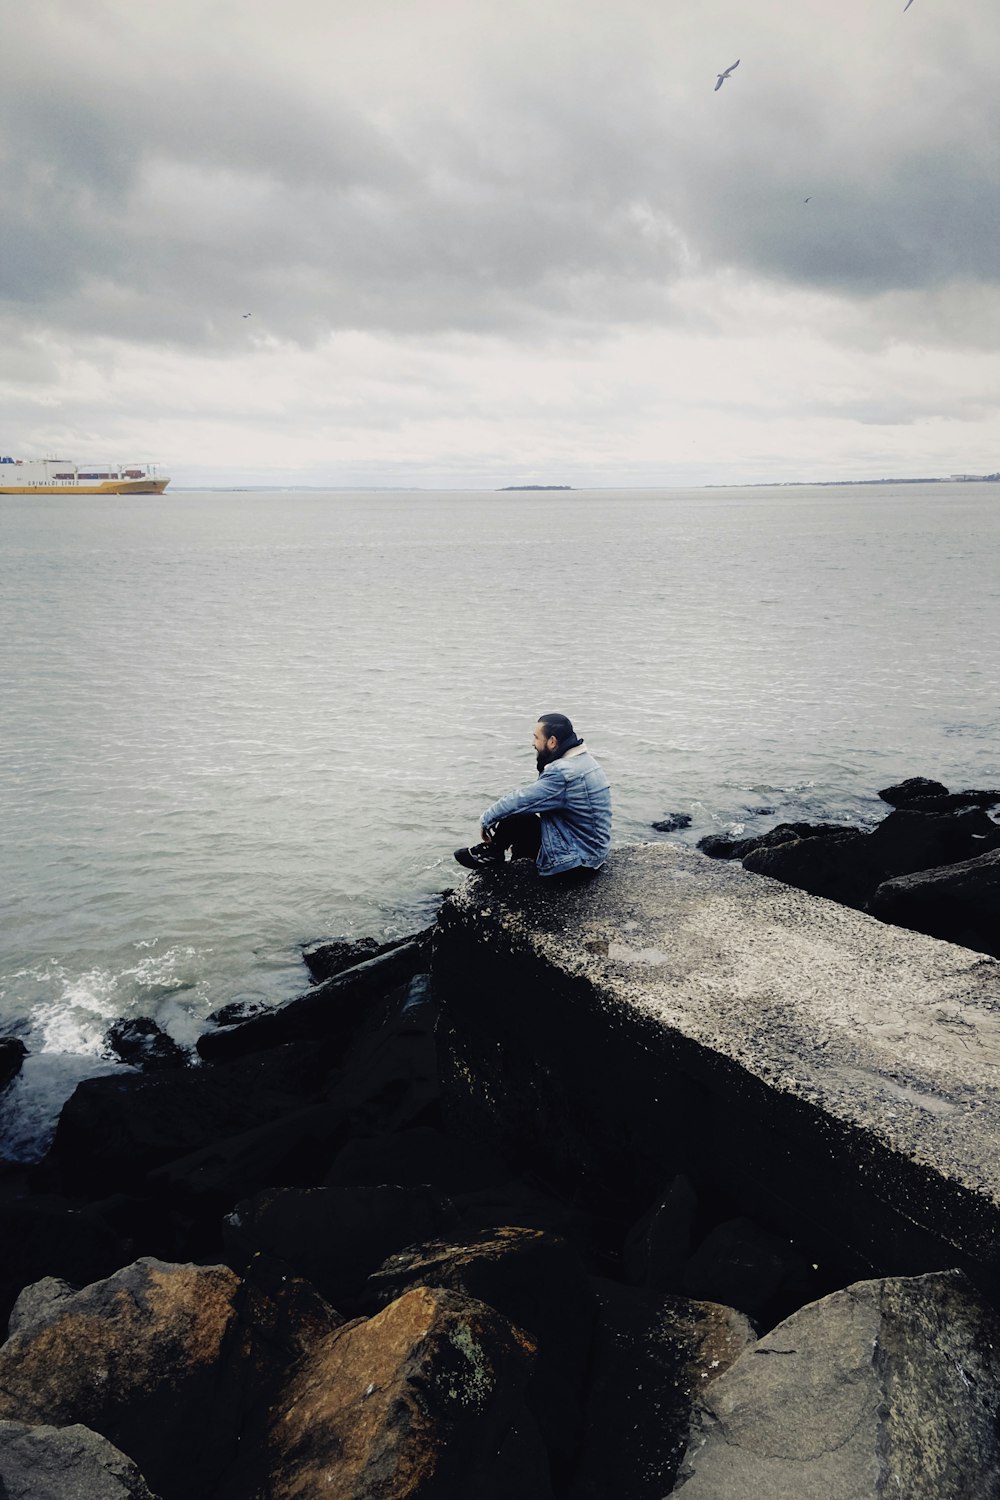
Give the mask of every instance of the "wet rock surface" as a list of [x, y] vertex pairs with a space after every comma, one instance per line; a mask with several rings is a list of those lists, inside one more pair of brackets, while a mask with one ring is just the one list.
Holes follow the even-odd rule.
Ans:
[[188, 1053], [169, 1037], [151, 1017], [119, 1020], [105, 1034], [104, 1042], [107, 1052], [127, 1064], [148, 1071], [185, 1067], [189, 1061]]
[[3, 1037], [0, 1041], [0, 1089], [5, 1088], [19, 1073], [24, 1060], [28, 1054], [24, 1044], [19, 1038]]

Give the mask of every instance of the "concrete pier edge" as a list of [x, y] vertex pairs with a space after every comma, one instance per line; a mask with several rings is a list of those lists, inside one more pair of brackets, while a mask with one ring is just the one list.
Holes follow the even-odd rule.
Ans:
[[960, 1265], [994, 1295], [1000, 1278], [1000, 961], [902, 929], [678, 846], [662, 843], [618, 849], [596, 882], [577, 889], [555, 889], [526, 864], [471, 877], [444, 903], [434, 948], [435, 987], [444, 1008], [441, 1033], [446, 1102], [455, 1122], [534, 1158], [558, 1175], [600, 1175], [639, 1196], [680, 1169], [730, 1195], [746, 1211], [806, 1244], [825, 1248], [847, 1275], [910, 1274]]

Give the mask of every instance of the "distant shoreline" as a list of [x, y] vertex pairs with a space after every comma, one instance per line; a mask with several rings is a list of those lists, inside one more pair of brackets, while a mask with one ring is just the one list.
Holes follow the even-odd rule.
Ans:
[[989, 474], [830, 480], [777, 480], [737, 482], [718, 482], [686, 485], [674, 483], [634, 485], [511, 485], [502, 487], [401, 485], [233, 485], [209, 484], [171, 485], [171, 493], [215, 492], [220, 493], [277, 493], [300, 492], [337, 493], [460, 493], [558, 492], [562, 493], [628, 490], [692, 490], [768, 488], [800, 488], [979, 483], [1000, 483], [1000, 472]]

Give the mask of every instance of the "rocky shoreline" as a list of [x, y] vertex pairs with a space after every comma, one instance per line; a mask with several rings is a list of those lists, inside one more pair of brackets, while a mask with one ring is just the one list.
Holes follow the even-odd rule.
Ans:
[[[316, 944], [304, 954], [314, 985], [278, 1010], [218, 1012], [192, 1060], [148, 1022], [118, 1027], [110, 1043], [129, 1068], [81, 1083], [65, 1106], [48, 1156], [32, 1168], [8, 1163], [0, 1173], [1, 1297], [10, 1335], [0, 1349], [0, 1491], [23, 1500], [182, 1500], [523, 1496], [524, 1500], [652, 1500], [682, 1488], [693, 1500], [752, 1494], [791, 1500], [904, 1493], [913, 1500], [997, 1494], [1000, 1328], [992, 1297], [957, 1270], [899, 1265], [864, 1280], [739, 1211], [726, 1193], [679, 1175], [641, 1191], [625, 1172], [560, 1174], [503, 1136], [470, 1135], [449, 1105], [434, 971], [439, 925], [396, 943]], [[950, 793], [938, 784], [913, 780], [879, 794], [894, 808], [874, 831], [788, 824], [750, 841], [703, 841], [703, 852], [984, 954], [995, 954], [1000, 828], [989, 816], [1000, 792]], [[486, 1074], [463, 1081], [500, 1123], [507, 1102]], [[16, 1074], [24, 1054], [20, 1042], [0, 1039], [0, 1087]], [[553, 1098], [572, 1094], [573, 1077], [550, 1077]], [[468, 1006], [476, 1006], [477, 974], [467, 970]]]

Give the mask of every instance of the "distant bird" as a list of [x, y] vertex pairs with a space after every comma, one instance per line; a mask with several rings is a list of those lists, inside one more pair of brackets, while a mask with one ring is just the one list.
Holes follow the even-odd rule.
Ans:
[[811, 201], [811, 197], [808, 197], [804, 200], [803, 200], [806, 204]]
[[908, 10], [910, 6], [913, 2], [913, 0], [908, 0], [904, 8], [904, 14]]
[[242, 315], [244, 319], [252, 316], [251, 312], [247, 312]]
[[[718, 75], [717, 81], [714, 87], [714, 91], [718, 91], [721, 87], [723, 83], [739, 65], [740, 59], [737, 59], [737, 61], [723, 72]], [[908, 0], [908, 3], [912, 3], [912, 0]]]

